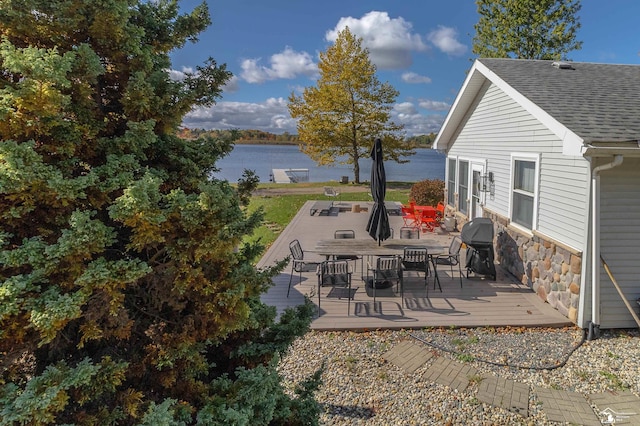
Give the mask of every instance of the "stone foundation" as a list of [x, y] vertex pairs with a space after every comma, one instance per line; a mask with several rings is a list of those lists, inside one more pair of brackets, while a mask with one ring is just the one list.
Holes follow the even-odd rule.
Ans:
[[485, 217], [489, 217], [494, 223], [496, 237], [495, 242], [495, 251], [496, 259], [503, 268], [519, 279], [524, 284], [530, 287], [542, 300], [547, 302], [573, 322], [577, 323], [577, 318], [581, 278], [581, 253], [575, 253], [540, 235], [526, 236], [513, 229], [508, 227], [508, 220], [485, 210]]

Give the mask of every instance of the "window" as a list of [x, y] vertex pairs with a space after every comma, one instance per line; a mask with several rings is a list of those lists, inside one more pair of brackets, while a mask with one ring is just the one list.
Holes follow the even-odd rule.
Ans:
[[456, 205], [455, 204], [455, 200], [456, 188], [455, 184], [456, 176], [456, 159], [451, 157], [448, 161], [448, 167], [447, 188], [448, 192], [447, 199], [447, 203], [452, 206]]
[[458, 180], [459, 184], [458, 191], [458, 210], [462, 213], [466, 215], [468, 214], [468, 198], [469, 190], [468, 186], [469, 176], [469, 161], [459, 161], [459, 169]]
[[513, 167], [512, 208], [511, 220], [517, 224], [528, 229], [533, 229], [534, 217], [535, 184], [536, 176], [536, 162], [529, 159], [514, 159]]

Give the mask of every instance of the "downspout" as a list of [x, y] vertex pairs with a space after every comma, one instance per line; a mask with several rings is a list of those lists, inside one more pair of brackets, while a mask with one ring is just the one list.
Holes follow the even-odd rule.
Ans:
[[592, 253], [591, 265], [592, 273], [592, 316], [590, 324], [589, 322], [588, 340], [593, 340], [599, 337], [600, 319], [600, 242], [600, 172], [611, 169], [620, 165], [623, 161], [623, 155], [617, 154], [611, 162], [595, 167], [592, 172], [592, 230], [591, 241], [592, 245], [591, 249]]

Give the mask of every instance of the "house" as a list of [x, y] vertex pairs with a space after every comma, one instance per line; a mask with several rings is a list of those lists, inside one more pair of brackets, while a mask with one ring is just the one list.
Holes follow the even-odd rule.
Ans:
[[[458, 225], [476, 217], [489, 217], [494, 221], [496, 258], [504, 268], [519, 278], [541, 297], [577, 324], [597, 336], [600, 328], [636, 328], [640, 285], [640, 66], [536, 60], [501, 59], [477, 59], [469, 72], [434, 143], [434, 148], [446, 153], [446, 197], [448, 213], [456, 216]], [[609, 268], [611, 276], [605, 270], [603, 260]]]

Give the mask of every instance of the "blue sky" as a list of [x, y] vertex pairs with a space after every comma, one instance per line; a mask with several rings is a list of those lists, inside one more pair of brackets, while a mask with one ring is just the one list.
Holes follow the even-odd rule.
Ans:
[[[369, 49], [372, 62], [377, 66], [379, 81], [388, 82], [400, 92], [392, 113], [393, 121], [404, 124], [407, 135], [437, 133], [472, 64], [472, 40], [478, 16], [474, 0], [416, 0], [325, 0], [321, 2], [302, 0], [207, 0], [213, 23], [200, 37], [198, 43], [189, 43], [171, 55], [173, 72], [177, 78], [185, 71], [191, 71], [211, 56], [220, 64], [224, 63], [234, 75], [217, 104], [210, 108], [195, 110], [186, 116], [183, 125], [193, 128], [218, 129], [258, 129], [278, 134], [285, 132], [297, 133], [295, 120], [288, 115], [287, 98], [293, 92], [300, 94], [304, 87], [316, 86], [318, 53], [326, 51], [335, 39], [335, 34], [346, 26], [363, 40], [363, 45]], [[581, 28], [577, 38], [584, 43], [582, 49], [568, 54], [571, 60], [588, 62], [640, 64], [640, 39], [638, 30], [640, 11], [640, 3], [636, 0], [583, 0], [580, 15]], [[181, 6], [186, 12], [202, 1], [182, 0]]]

